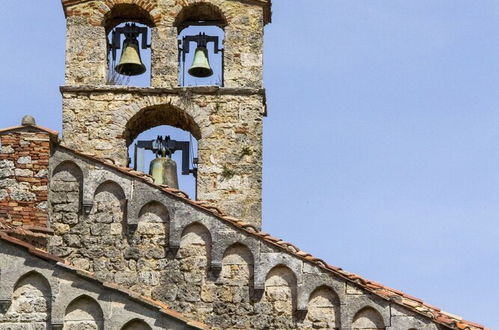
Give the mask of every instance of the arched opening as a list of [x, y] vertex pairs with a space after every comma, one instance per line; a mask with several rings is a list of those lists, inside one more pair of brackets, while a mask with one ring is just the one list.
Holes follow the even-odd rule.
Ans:
[[148, 11], [135, 4], [116, 4], [112, 9], [105, 17], [105, 25], [108, 44], [108, 67], [106, 84], [111, 85], [120, 85], [147, 86], [151, 86], [151, 37], [154, 24], [153, 20]]
[[224, 28], [227, 24], [227, 20], [219, 8], [209, 3], [198, 3], [186, 7], [179, 13], [175, 21], [175, 25], [178, 30], [179, 56], [179, 74], [178, 81], [180, 86], [224, 86], [224, 39], [225, 35]]
[[104, 319], [102, 310], [99, 304], [92, 298], [88, 296], [82, 296], [72, 301], [68, 306], [64, 318], [64, 325], [63, 330], [89, 329], [102, 330], [103, 328], [103, 323]]
[[172, 140], [178, 142], [177, 146], [182, 148], [176, 149], [169, 157], [174, 160], [177, 166], [178, 188], [184, 191], [194, 198], [196, 195], [196, 176], [198, 140], [201, 136], [200, 128], [195, 122], [193, 118], [183, 111], [170, 105], [159, 105], [145, 108], [141, 110], [130, 119], [125, 128], [123, 135], [129, 148], [128, 152], [129, 156], [129, 167], [145, 173], [150, 173], [150, 163], [159, 156], [163, 156], [158, 151], [154, 144], [158, 137], [162, 137], [164, 142], [168, 136]]

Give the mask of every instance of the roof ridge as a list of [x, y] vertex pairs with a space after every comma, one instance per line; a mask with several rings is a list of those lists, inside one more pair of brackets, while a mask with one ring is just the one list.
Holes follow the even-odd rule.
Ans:
[[18, 125], [14, 126], [1, 129], [0, 130], [0, 134], [3, 133], [20, 129], [27, 129], [32, 128], [43, 131], [47, 133], [53, 137], [53, 138], [58, 137], [59, 133], [59, 132], [42, 126], [36, 125]]
[[484, 326], [470, 321], [466, 321], [460, 317], [443, 311], [439, 308], [427, 303], [420, 299], [408, 294], [362, 277], [356, 274], [348, 272], [339, 267], [331, 265], [323, 260], [303, 251], [291, 243], [275, 237], [261, 231], [253, 225], [242, 220], [227, 215], [215, 206], [211, 205], [206, 201], [199, 201], [191, 200], [186, 193], [179, 190], [162, 185], [153, 184], [152, 177], [144, 173], [139, 172], [129, 168], [120, 167], [109, 163], [97, 157], [80, 152], [61, 145], [62, 148], [82, 157], [90, 159], [128, 175], [141, 180], [149, 185], [177, 198], [181, 199], [195, 207], [209, 213], [218, 218], [248, 233], [266, 241], [295, 256], [301, 259], [314, 264], [350, 282], [360, 286], [364, 289], [382, 298], [393, 302], [411, 310], [416, 313], [432, 319], [434, 322], [457, 329], [470, 329], [491, 330]]
[[0, 229], [0, 240], [8, 242], [19, 247], [25, 248], [29, 253], [45, 260], [53, 262], [58, 266], [74, 273], [78, 276], [94, 281], [105, 287], [119, 292], [128, 296], [134, 300], [158, 309], [162, 313], [182, 321], [191, 326], [201, 329], [209, 329], [208, 325], [202, 323], [188, 318], [181, 313], [174, 310], [164, 303], [142, 295], [129, 289], [123, 288], [116, 284], [102, 281], [95, 277], [94, 273], [82, 270], [73, 266], [66, 260], [60, 258], [17, 238], [11, 236]]

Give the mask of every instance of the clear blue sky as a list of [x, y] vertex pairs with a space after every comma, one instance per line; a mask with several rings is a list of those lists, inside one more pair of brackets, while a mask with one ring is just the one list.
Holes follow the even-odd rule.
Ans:
[[[292, 0], [274, 0], [274, 22], [266, 28], [265, 83], [268, 93], [269, 116], [265, 121], [264, 198], [264, 230], [291, 242], [335, 265], [419, 297], [445, 310], [494, 328], [499, 328], [499, 283], [496, 279], [499, 267], [499, 0]], [[59, 0], [2, 0], [1, 27], [0, 127], [18, 124], [23, 114], [34, 114], [41, 125], [57, 129], [61, 126], [61, 98], [57, 87], [63, 83], [65, 22]]]

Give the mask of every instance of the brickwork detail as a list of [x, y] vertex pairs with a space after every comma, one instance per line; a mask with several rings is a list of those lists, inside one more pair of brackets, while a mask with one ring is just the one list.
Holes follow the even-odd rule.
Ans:
[[48, 169], [50, 153], [50, 138], [49, 133], [27, 128], [21, 128], [0, 133], [0, 217], [12, 225], [19, 226], [47, 227], [48, 195]]

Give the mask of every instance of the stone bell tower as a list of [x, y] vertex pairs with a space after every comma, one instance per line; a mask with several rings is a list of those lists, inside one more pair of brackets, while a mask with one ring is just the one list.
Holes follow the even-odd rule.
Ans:
[[[188, 131], [198, 140], [198, 159], [197, 198], [217, 205], [224, 213], [261, 226], [262, 154], [262, 120], [266, 112], [265, 92], [262, 86], [263, 42], [264, 25], [270, 22], [270, 0], [62, 0], [67, 20], [67, 34], [65, 84], [61, 89], [63, 97], [63, 144], [71, 148], [113, 162], [119, 166], [128, 166], [128, 147], [140, 133], [157, 126], [168, 125]], [[223, 44], [223, 85], [186, 87], [179, 85], [179, 34], [186, 26], [198, 26], [212, 25], [223, 29], [225, 36]], [[145, 25], [150, 29], [151, 68], [146, 74], [151, 75], [150, 87], [138, 87], [109, 84], [108, 74], [109, 34], [117, 26], [127, 22]]]

